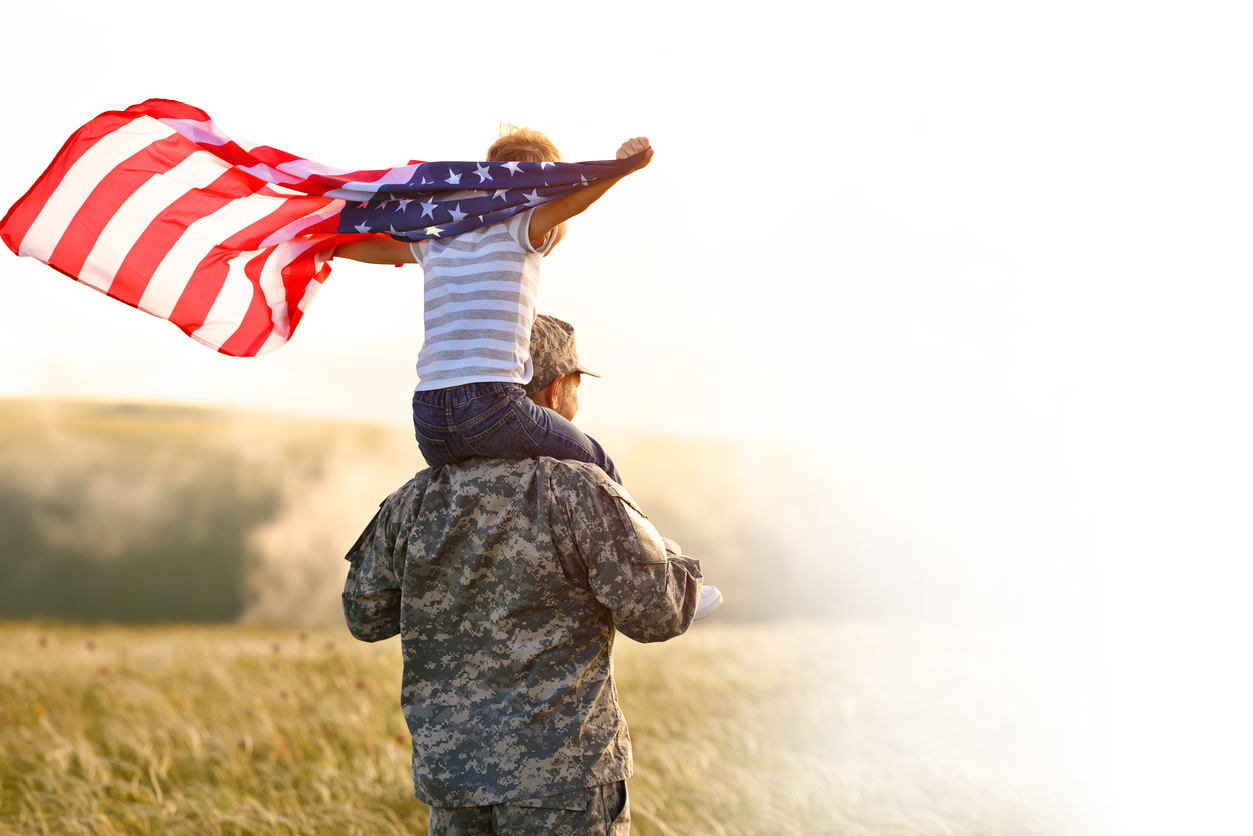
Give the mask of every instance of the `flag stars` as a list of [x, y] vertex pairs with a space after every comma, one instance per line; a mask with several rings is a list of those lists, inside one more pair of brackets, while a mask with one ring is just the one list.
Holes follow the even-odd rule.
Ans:
[[[414, 240], [461, 234], [552, 200], [556, 195], [570, 193], [599, 182], [596, 173], [573, 164], [567, 169], [553, 162], [502, 161], [498, 162], [453, 162], [422, 165], [423, 169], [413, 173], [411, 182], [394, 190], [382, 183], [373, 200], [353, 201], [348, 205], [358, 207], [357, 226], [347, 224], [341, 229], [367, 234], [389, 234]], [[498, 180], [507, 180], [502, 170], [523, 175], [522, 181], [511, 188], [497, 188]], [[478, 182], [462, 182], [462, 177], [478, 174]], [[545, 181], [549, 169], [553, 169], [555, 185]], [[419, 207], [416, 217], [408, 214], [411, 203]], [[463, 204], [470, 206], [475, 212], [465, 211]]]

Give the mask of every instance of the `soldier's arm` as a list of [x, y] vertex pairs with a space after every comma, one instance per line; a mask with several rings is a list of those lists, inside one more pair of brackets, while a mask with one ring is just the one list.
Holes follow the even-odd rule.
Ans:
[[563, 498], [574, 505], [570, 513], [578, 516], [571, 533], [587, 567], [591, 587], [598, 600], [612, 611], [615, 627], [626, 636], [641, 642], [664, 641], [684, 633], [691, 624], [699, 601], [702, 579], [699, 561], [679, 554], [677, 544], [663, 539], [625, 489], [602, 474], [598, 482], [585, 484], [577, 491], [562, 491]]
[[401, 599], [405, 554], [397, 546], [397, 535], [404, 510], [409, 505], [414, 491], [420, 489], [416, 478], [387, 498], [346, 556], [350, 564], [342, 597], [342, 602], [346, 623], [351, 634], [360, 641], [375, 642], [389, 638], [400, 633]]

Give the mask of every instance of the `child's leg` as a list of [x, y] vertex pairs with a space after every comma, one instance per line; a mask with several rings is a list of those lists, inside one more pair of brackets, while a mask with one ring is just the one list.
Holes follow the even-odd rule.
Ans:
[[421, 451], [430, 465], [449, 464], [476, 456], [503, 458], [529, 458], [541, 455], [596, 463], [612, 478], [620, 482], [616, 469], [599, 444], [561, 416], [530, 401], [519, 386], [500, 383], [474, 383], [445, 389], [414, 392], [413, 404], [415, 432]]
[[556, 412], [538, 405], [524, 397], [514, 405], [525, 413], [531, 435], [536, 444], [536, 452], [532, 455], [576, 460], [597, 464], [613, 480], [622, 485], [622, 480], [613, 463], [600, 444]]
[[529, 438], [512, 414], [511, 401], [515, 387], [498, 383], [475, 383], [435, 390], [415, 391], [412, 402], [415, 433], [421, 452], [430, 465], [450, 464], [481, 455], [503, 458], [526, 458], [532, 455]]

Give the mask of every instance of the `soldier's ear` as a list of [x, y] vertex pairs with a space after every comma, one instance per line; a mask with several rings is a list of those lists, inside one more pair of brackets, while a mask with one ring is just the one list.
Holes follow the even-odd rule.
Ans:
[[544, 391], [544, 405], [553, 410], [559, 412], [562, 401], [562, 397], [563, 393], [562, 386], [565, 376], [564, 374], [558, 374], [554, 380], [548, 386]]

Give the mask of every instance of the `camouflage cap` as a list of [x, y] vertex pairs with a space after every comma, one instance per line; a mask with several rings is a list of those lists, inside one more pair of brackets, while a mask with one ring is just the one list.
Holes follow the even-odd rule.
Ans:
[[537, 314], [531, 329], [530, 347], [533, 369], [532, 380], [523, 387], [528, 396], [547, 388], [559, 375], [568, 375], [576, 372], [597, 377], [602, 377], [582, 366], [578, 358], [573, 326], [566, 322], [545, 314]]

